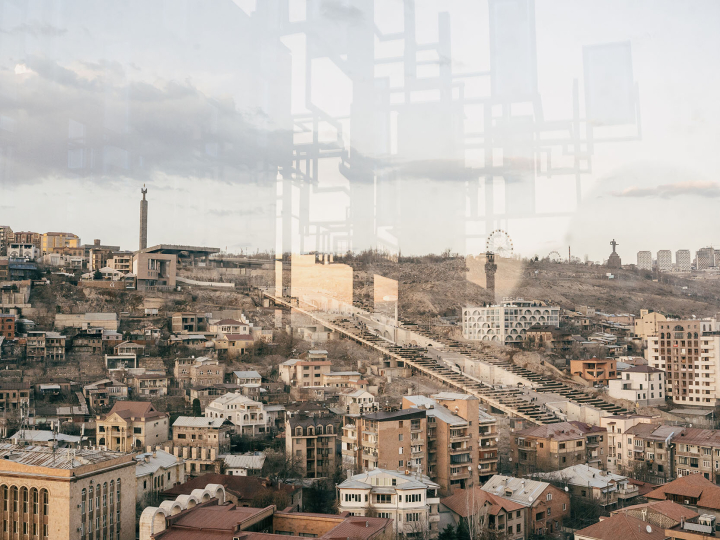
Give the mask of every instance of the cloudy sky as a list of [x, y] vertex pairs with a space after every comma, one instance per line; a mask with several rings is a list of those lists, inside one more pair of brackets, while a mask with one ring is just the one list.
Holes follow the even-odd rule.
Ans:
[[18, 230], [64, 230], [136, 250], [140, 187], [149, 187], [149, 242], [210, 245], [233, 251], [275, 249], [279, 224], [284, 249], [360, 249], [377, 246], [417, 253], [450, 249], [464, 253], [484, 251], [486, 233], [499, 227], [508, 231], [518, 252], [529, 255], [568, 250], [598, 261], [607, 256], [613, 236], [625, 261], [631, 262], [639, 249], [696, 249], [712, 243], [720, 245], [715, 208], [718, 199], [720, 76], [714, 52], [720, 49], [720, 4], [712, 0], [676, 1], [479, 0], [285, 0], [185, 0], [106, 2], [94, 0], [5, 1], [0, 4], [0, 222]]

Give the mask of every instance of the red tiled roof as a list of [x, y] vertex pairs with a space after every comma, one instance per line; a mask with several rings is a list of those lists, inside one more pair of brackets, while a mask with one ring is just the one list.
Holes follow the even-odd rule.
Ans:
[[576, 538], [578, 536], [602, 540], [665, 540], [666, 537], [664, 529], [624, 514], [619, 514], [603, 519], [597, 523], [581, 530], [575, 531]]
[[230, 341], [249, 341], [253, 340], [252, 335], [248, 334], [225, 334], [226, 338]]
[[693, 474], [680, 477], [673, 481], [663, 485], [652, 491], [646, 495], [648, 499], [663, 500], [671, 496], [694, 498], [698, 499], [697, 506], [700, 508], [707, 508], [720, 510], [720, 488], [712, 482], [706, 479], [700, 474]]
[[245, 324], [241, 322], [236, 320], [230, 319], [224, 319], [215, 324], [220, 325], [235, 325], [235, 326], [239, 325], [241, 326]]
[[475, 510], [472, 514], [477, 514], [485, 505], [489, 505], [489, 513], [493, 515], [498, 515], [502, 509], [507, 512], [524, 509], [523, 506], [508, 499], [501, 497], [497, 497], [490, 493], [482, 490], [480, 487], [476, 487], [474, 495], [470, 490], [464, 489], [459, 489], [454, 492], [452, 496], [441, 499], [441, 503], [458, 515], [465, 518], [470, 515], [473, 497], [475, 504]]
[[150, 402], [126, 401], [117, 401], [106, 417], [114, 413], [118, 414], [123, 419], [132, 418], [146, 418], [144, 419], [168, 416], [167, 413], [157, 411]]
[[558, 441], [576, 440], [584, 437], [584, 434], [590, 432], [606, 432], [606, 429], [581, 422], [561, 422], [563, 423], [549, 424], [528, 428], [515, 433], [515, 437], [524, 437], [551, 438]]
[[616, 511], [612, 513], [623, 513], [634, 510], [639, 510], [647, 508], [665, 516], [680, 524], [682, 517], [686, 520], [694, 519], [700, 515], [696, 512], [672, 501], [666, 500], [660, 501], [650, 501], [646, 503], [629, 506]]

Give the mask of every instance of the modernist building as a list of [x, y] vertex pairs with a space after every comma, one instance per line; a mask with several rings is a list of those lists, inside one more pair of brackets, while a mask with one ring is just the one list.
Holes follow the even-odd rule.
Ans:
[[690, 272], [692, 263], [690, 251], [685, 249], [676, 251], [676, 267], [679, 272]]
[[498, 305], [487, 307], [464, 307], [463, 312], [463, 335], [465, 339], [500, 342], [507, 344], [518, 344], [524, 341], [526, 331], [532, 326], [538, 324], [559, 327], [560, 313], [559, 307], [549, 306], [542, 302], [517, 299], [515, 300], [505, 300]]
[[136, 277], [138, 290], [144, 290], [158, 288], [174, 288], [176, 284], [177, 262], [177, 256], [173, 254], [150, 253], [143, 251], [138, 251], [133, 256], [133, 273]]
[[652, 253], [649, 251], [639, 251], [637, 254], [637, 265], [638, 269], [645, 270], [652, 270], [653, 264]]
[[672, 262], [672, 252], [669, 250], [661, 250], [657, 252], [657, 267], [660, 272], [671, 272], [673, 267]]

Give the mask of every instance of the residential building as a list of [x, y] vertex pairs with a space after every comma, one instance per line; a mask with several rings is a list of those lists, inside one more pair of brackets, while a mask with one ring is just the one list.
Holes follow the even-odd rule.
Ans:
[[182, 459], [160, 449], [154, 450], [149, 446], [146, 453], [135, 454], [136, 468], [137, 490], [136, 501], [146, 506], [152, 495], [161, 493], [185, 482], [185, 463]]
[[112, 257], [107, 260], [107, 267], [114, 270], [127, 274], [132, 273], [132, 265], [133, 255], [131, 251], [126, 253], [114, 253]]
[[526, 301], [522, 299], [505, 299], [498, 305], [486, 307], [474, 306], [465, 307], [462, 312], [463, 338], [473, 340], [493, 341], [513, 345], [524, 341], [526, 331], [531, 327], [537, 324], [559, 327], [560, 318], [560, 308], [555, 306], [549, 306], [542, 302], [536, 301]]
[[128, 385], [112, 379], [102, 379], [83, 387], [83, 395], [88, 401], [89, 406], [94, 409], [104, 409], [108, 407], [116, 401], [128, 399]]
[[607, 432], [605, 428], [577, 421], [542, 425], [515, 432], [514, 437], [511, 442], [513, 455], [513, 461], [518, 471], [522, 474], [562, 469], [571, 466], [581, 464], [590, 464], [599, 468], [605, 468], [605, 460], [608, 453]]
[[0, 457], [3, 465], [0, 474], [0, 493], [4, 506], [14, 515], [6, 517], [4, 538], [37, 538], [50, 540], [72, 538], [103, 538], [122, 540], [135, 540], [136, 463], [132, 455], [87, 449], [58, 450], [44, 446], [21, 446], [10, 444], [0, 444]]
[[639, 423], [625, 431], [624, 440], [624, 447], [619, 467], [619, 471], [635, 478], [655, 483], [663, 483], [674, 477], [674, 439], [684, 428], [677, 426], [668, 426], [646, 423]]
[[242, 393], [243, 387], [239, 385], [230, 383], [221, 383], [207, 386], [186, 387], [185, 392], [185, 399], [187, 403], [191, 405], [197, 398], [200, 403], [201, 410], [204, 410], [213, 400], [230, 392], [238, 392]]
[[88, 328], [88, 329], [80, 331], [72, 337], [71, 347], [73, 351], [82, 353], [99, 354], [103, 353], [103, 330], [100, 328]]
[[336, 442], [341, 423], [339, 417], [324, 414], [309, 416], [300, 414], [286, 420], [285, 429], [286, 454], [296, 465], [302, 476], [306, 478], [315, 478], [332, 477], [335, 471], [336, 455]]
[[643, 270], [652, 270], [653, 264], [652, 253], [649, 251], [639, 251], [637, 254], [637, 268]]
[[546, 482], [495, 475], [486, 483], [482, 486], [483, 490], [493, 495], [519, 504], [527, 509], [525, 527], [526, 535], [543, 535], [561, 531], [564, 519], [570, 515], [570, 498], [567, 493]]
[[128, 377], [128, 383], [132, 390], [135, 397], [159, 397], [168, 395], [169, 380], [169, 376], [163, 373], [150, 372], [140, 374], [136, 374]]
[[[226, 504], [226, 489], [220, 484], [209, 484], [202, 488], [196, 488], [190, 493], [182, 495], [173, 501], [166, 501], [159, 507], [149, 507], [144, 510], [139, 523], [139, 540], [186, 538], [205, 538], [209, 535], [224, 539], [241, 538], [245, 540], [283, 540], [287, 538], [312, 537], [321, 540], [334, 540], [349, 538], [356, 540], [371, 540], [388, 538], [392, 533], [392, 519], [376, 517], [356, 517], [344, 515], [304, 514], [290, 510], [278, 511], [276, 504], [262, 508], [242, 507], [232, 503]], [[252, 478], [228, 476], [230, 480], [253, 480]], [[212, 525], [212, 534], [207, 528]]]
[[6, 339], [11, 340], [15, 339], [16, 324], [15, 323], [15, 315], [11, 314], [6, 314], [0, 313], [0, 335]]
[[251, 452], [240, 455], [227, 455], [221, 456], [223, 459], [223, 470], [225, 474], [237, 476], [257, 476], [261, 475], [263, 467], [266, 457], [264, 453], [258, 452]]
[[624, 433], [630, 428], [640, 423], [649, 423], [653, 422], [653, 417], [642, 415], [627, 414], [623, 415], [615, 415], [600, 417], [600, 427], [607, 429], [608, 443], [607, 466], [608, 471], [616, 473], [622, 468], [623, 440]]
[[39, 259], [41, 255], [40, 250], [34, 244], [28, 243], [18, 243], [14, 242], [9, 244], [7, 251], [9, 259], [23, 259], [27, 261], [34, 261]]
[[208, 473], [202, 476], [188, 478], [185, 483], [176, 486], [165, 491], [161, 496], [167, 501], [173, 500], [182, 495], [192, 496], [196, 489], [203, 490], [207, 483], [222, 486], [225, 490], [226, 502], [242, 507], [251, 507], [257, 504], [257, 500], [264, 501], [272, 500], [279, 508], [287, 508], [291, 507], [295, 510], [299, 510], [302, 506], [302, 487], [284, 483], [272, 482], [265, 478], [254, 476], [248, 476], [213, 473]]
[[713, 515], [716, 519], [720, 518], [720, 487], [700, 474], [692, 474], [682, 476], [657, 488], [646, 495], [648, 502], [667, 500], [690, 507], [699, 513]]
[[377, 410], [378, 406], [375, 396], [366, 390], [362, 389], [355, 390], [346, 390], [338, 395], [339, 400], [338, 405], [346, 410], [346, 413], [354, 415], [373, 410]]
[[117, 401], [108, 414], [103, 417], [98, 416], [96, 420], [97, 432], [96, 431], [97, 445], [115, 451], [128, 452], [149, 446], [166, 442], [169, 435], [169, 413], [160, 412], [149, 402], [127, 401]]
[[610, 517], [603, 518], [598, 522], [583, 529], [575, 531], [574, 536], [575, 540], [616, 540], [622, 538], [636, 538], [640, 537], [647, 540], [666, 540], [665, 529], [623, 513], [619, 513]]
[[667, 320], [664, 314], [656, 312], [652, 312], [646, 309], [640, 310], [640, 317], [635, 319], [634, 324], [634, 332], [635, 336], [645, 339], [645, 338], [658, 335], [658, 324]]
[[0, 256], [7, 256], [7, 248], [10, 242], [14, 237], [11, 227], [7, 226], [0, 226]]
[[233, 425], [228, 419], [196, 417], [186, 417], [182, 416], [177, 418], [173, 424], [173, 448], [172, 453], [177, 456], [181, 456], [186, 462], [186, 472], [192, 476], [198, 475], [208, 472], [220, 472], [222, 465], [222, 461], [219, 456], [230, 452], [231, 436]]
[[113, 258], [113, 250], [96, 246], [89, 249], [87, 262], [88, 270], [92, 272], [96, 272], [108, 267], [109, 260]]
[[700, 475], [716, 484], [720, 481], [720, 431], [716, 430], [687, 427], [679, 429], [677, 434], [672, 439], [675, 444], [673, 457], [676, 476]]
[[593, 358], [589, 360], [570, 360], [570, 367], [571, 374], [584, 380], [593, 385], [598, 384], [607, 385], [609, 380], [617, 379], [616, 360], [611, 358], [601, 359]]
[[485, 411], [481, 409], [479, 412], [478, 423], [479, 427], [478, 446], [478, 469], [479, 479], [482, 483], [486, 481], [492, 476], [497, 474], [499, 457], [498, 452], [498, 438], [499, 436], [496, 418]]
[[683, 520], [678, 524], [671, 528], [666, 528], [664, 532], [668, 540], [703, 540], [717, 536], [717, 532], [718, 528], [716, 516], [711, 514], [704, 514], [693, 520]]
[[64, 248], [80, 248], [80, 238], [76, 235], [71, 233], [55, 232], [49, 232], [41, 235], [41, 251], [43, 255], [46, 254], [55, 252]]
[[659, 324], [659, 335], [655, 338], [647, 338], [647, 357], [650, 366], [666, 371], [666, 392], [676, 404], [714, 407], [720, 397], [720, 339], [720, 333], [716, 319], [667, 320]]
[[642, 366], [637, 366], [624, 370], [621, 375], [622, 379], [615, 379], [608, 382], [608, 394], [612, 397], [618, 399], [624, 399], [634, 402], [637, 406], [648, 407], [662, 406], [665, 402], [665, 388], [664, 371], [647, 365]]
[[7, 411], [18, 410], [22, 408], [29, 408], [30, 404], [31, 387], [29, 382], [10, 382], [6, 383], [0, 383], [0, 411]]
[[29, 429], [22, 428], [8, 438], [15, 444], [44, 446], [58, 449], [67, 448], [80, 448], [83, 437], [63, 434], [54, 431]]
[[668, 500], [652, 500], [644, 503], [636, 504], [612, 511], [611, 515], [622, 513], [660, 527], [665, 528], [674, 527], [684, 521], [694, 521], [701, 515], [689, 508]]
[[268, 416], [265, 412], [263, 403], [255, 401], [239, 393], [228, 393], [210, 402], [204, 411], [205, 418], [223, 418], [228, 419], [233, 423], [235, 433], [247, 437], [265, 436], [270, 426]]
[[456, 490], [452, 496], [440, 499], [441, 514], [446, 510], [451, 513], [455, 527], [462, 521], [469, 521], [474, 519], [480, 537], [502, 538], [510, 540], [527, 540], [525, 525], [528, 521], [528, 508], [513, 501], [496, 496], [483, 490], [479, 485], [470, 489]]
[[676, 250], [676, 267], [679, 272], [691, 272], [691, 255], [689, 250], [682, 249], [684, 250]]
[[116, 355], [108, 355], [104, 355], [106, 369], [109, 371], [127, 371], [131, 369], [135, 369], [138, 367], [136, 355], [132, 354]]
[[225, 365], [220, 363], [218, 359], [203, 356], [196, 358], [194, 356], [190, 358], [180, 358], [175, 361], [174, 376], [180, 388], [195, 387], [205, 387], [224, 383], [225, 373]]
[[339, 512], [348, 512], [354, 516], [374, 516], [391, 519], [395, 533], [412, 537], [436, 537], [438, 533], [439, 511], [438, 485], [426, 476], [416, 473], [409, 474], [385, 469], [374, 469], [348, 478], [337, 487], [339, 498]]
[[262, 378], [260, 374], [256, 371], [252, 370], [253, 371], [233, 371], [233, 382], [238, 385], [253, 384], [261, 384]]
[[254, 337], [250, 334], [231, 334], [219, 333], [217, 337], [213, 340], [215, 348], [219, 357], [232, 359], [249, 352], [254, 344]]
[[672, 262], [672, 252], [669, 250], [661, 250], [657, 252], [657, 263], [658, 271], [663, 272], [671, 272], [673, 267]]
[[[358, 440], [353, 444], [357, 446], [356, 461], [361, 470], [368, 471], [376, 468], [418, 471], [423, 474], [427, 474], [427, 431], [428, 427], [426, 409], [405, 409], [391, 412], [381, 411], [363, 415], [357, 418], [355, 423]], [[454, 480], [469, 479], [471, 474], [466, 469], [462, 474], [457, 470]]]
[[[462, 489], [478, 483], [478, 431], [479, 402], [476, 397], [464, 394], [447, 393], [434, 395], [432, 399], [424, 396], [403, 396], [403, 410], [425, 409], [427, 425], [427, 443], [420, 447], [426, 454], [428, 476], [439, 485], [443, 492], [450, 493], [455, 489]], [[411, 451], [422, 443], [422, 434], [412, 434], [411, 432]]]
[[571, 495], [588, 501], [598, 505], [606, 511], [612, 510], [624, 505], [626, 501], [639, 497], [639, 487], [630, 483], [628, 477], [612, 473], [586, 465], [575, 465], [561, 470], [536, 474], [534, 478], [550, 481], [566, 483]]
[[65, 359], [65, 352], [66, 336], [60, 334], [55, 332], [39, 331], [28, 331], [26, 341], [26, 356], [29, 361], [61, 361]]
[[213, 333], [218, 334], [236, 334], [249, 335], [251, 330], [252, 325], [248, 320], [241, 321], [230, 319], [224, 319], [210, 323], [208, 330]]
[[207, 314], [203, 314], [190, 312], [177, 312], [172, 314], [171, 322], [173, 334], [192, 333], [202, 332], [206, 328], [208, 319]]
[[172, 288], [176, 287], [177, 256], [173, 254], [150, 253], [143, 251], [138, 251], [133, 256], [133, 268], [132, 272], [136, 277], [138, 290], [153, 290], [157, 288]]
[[[90, 261], [90, 253], [92, 249], [101, 250], [105, 250], [111, 253], [120, 251], [120, 246], [105, 245], [101, 244], [101, 239], [94, 239], [93, 244], [84, 244], [80, 246], [83, 251], [83, 255], [86, 260]], [[90, 266], [90, 262], [87, 264]]]
[[331, 361], [327, 360], [309, 360], [291, 359], [279, 365], [279, 371], [280, 379], [286, 384], [292, 386], [322, 386], [322, 378], [323, 374], [330, 373]]
[[573, 344], [572, 333], [568, 331], [560, 329], [554, 326], [546, 325], [534, 325], [527, 329], [525, 336], [526, 344], [529, 348], [536, 348], [559, 354], [563, 354], [569, 352]]
[[696, 253], [696, 270], [705, 270], [716, 266], [716, 256], [715, 251], [712, 247], [700, 248]]
[[145, 345], [136, 343], [129, 341], [125, 341], [115, 346], [114, 351], [115, 355], [131, 355], [142, 356], [145, 352]]

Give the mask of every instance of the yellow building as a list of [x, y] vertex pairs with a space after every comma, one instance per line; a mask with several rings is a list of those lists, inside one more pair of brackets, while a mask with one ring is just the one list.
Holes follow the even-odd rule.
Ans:
[[22, 446], [10, 444], [0, 444], [0, 497], [2, 497], [3, 521], [0, 538], [66, 539], [73, 538], [84, 539], [133, 540], [135, 536], [136, 463], [132, 455], [84, 449], [77, 450], [53, 449], [43, 446]]
[[666, 317], [660, 313], [652, 312], [644, 309], [640, 311], [640, 318], [634, 320], [634, 332], [637, 337], [644, 338], [655, 336], [658, 334], [658, 323], [666, 321]]
[[97, 441], [99, 446], [115, 451], [127, 452], [150, 445], [154, 445], [166, 442], [169, 437], [169, 425], [167, 413], [157, 411], [150, 402], [126, 401], [118, 401], [104, 418], [97, 417]]
[[57, 232], [49, 232], [41, 235], [41, 251], [43, 255], [61, 250], [65, 248], [80, 248], [80, 238], [76, 235], [71, 233]]

